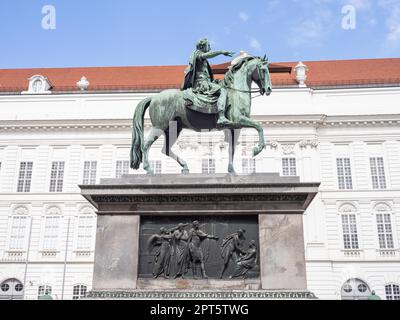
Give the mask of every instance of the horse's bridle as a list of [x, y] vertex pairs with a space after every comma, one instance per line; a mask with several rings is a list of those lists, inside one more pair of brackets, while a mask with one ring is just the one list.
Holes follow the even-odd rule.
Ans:
[[[230, 89], [238, 92], [247, 93], [261, 93], [263, 89], [264, 84], [265, 86], [264, 81], [265, 81], [261, 74], [260, 69], [258, 64], [257, 66], [257, 70], [258, 74], [261, 84], [262, 88], [257, 90], [241, 90], [236, 88], [228, 87], [225, 88]], [[261, 95], [263, 95], [262, 93]]]

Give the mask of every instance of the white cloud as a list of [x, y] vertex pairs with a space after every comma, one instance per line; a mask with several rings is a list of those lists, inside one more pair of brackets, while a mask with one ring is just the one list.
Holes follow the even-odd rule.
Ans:
[[250, 39], [250, 47], [253, 48], [253, 49], [258, 51], [261, 50], [261, 44], [257, 39], [253, 37], [253, 38]]
[[238, 15], [240, 19], [243, 23], [248, 21], [249, 17], [247, 13], [243, 11], [240, 11]]
[[386, 21], [386, 25], [389, 30], [387, 35], [387, 39], [391, 44], [396, 43], [400, 41], [400, 7], [396, 7], [391, 13], [389, 17]]
[[[301, 20], [296, 24], [292, 26], [290, 32], [289, 36], [288, 41], [291, 46], [312, 45], [317, 46], [331, 33], [337, 22], [334, 17], [332, 11], [327, 7], [313, 7], [309, 17]], [[324, 1], [322, 0], [314, 0], [314, 2], [319, 1]]]
[[370, 0], [343, 0], [343, 4], [346, 5], [351, 5], [355, 7], [356, 9], [361, 10], [370, 10], [372, 9], [372, 5]]

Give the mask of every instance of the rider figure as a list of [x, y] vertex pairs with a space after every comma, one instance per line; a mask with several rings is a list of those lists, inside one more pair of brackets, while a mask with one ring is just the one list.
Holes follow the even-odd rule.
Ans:
[[225, 114], [227, 93], [225, 88], [216, 82], [214, 80], [213, 73], [207, 59], [216, 57], [220, 55], [223, 55], [232, 57], [234, 53], [226, 51], [211, 51], [210, 42], [206, 39], [200, 39], [196, 46], [197, 50], [194, 51], [190, 59], [189, 65], [186, 71], [184, 83], [182, 89], [184, 90], [189, 88], [193, 88], [193, 92], [208, 95], [219, 95], [217, 104], [218, 108], [218, 117], [217, 126], [220, 127], [226, 126], [232, 124], [232, 122], [226, 118]]

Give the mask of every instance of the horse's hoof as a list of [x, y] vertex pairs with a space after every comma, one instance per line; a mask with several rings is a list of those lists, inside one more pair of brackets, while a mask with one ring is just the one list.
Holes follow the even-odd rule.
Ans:
[[228, 168], [228, 173], [235, 175], [237, 174], [233, 166], [230, 165]]
[[261, 147], [259, 148], [260, 147], [255, 147], [253, 150], [253, 157], [255, 157], [261, 153], [264, 148], [265, 147]]
[[182, 174], [189, 174], [190, 172], [188, 168], [183, 168], [181, 171]]

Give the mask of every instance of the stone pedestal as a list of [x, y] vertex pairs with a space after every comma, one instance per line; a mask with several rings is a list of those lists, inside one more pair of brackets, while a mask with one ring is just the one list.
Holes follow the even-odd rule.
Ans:
[[[119, 179], [103, 179], [99, 185], [81, 185], [82, 195], [97, 208], [98, 221], [92, 298], [128, 298], [132, 299], [151, 298], [195, 298], [198, 293], [200, 298], [275, 298], [313, 298], [312, 294], [307, 291], [302, 215], [317, 193], [319, 183], [300, 183], [297, 177], [281, 177], [277, 174], [257, 174], [240, 176], [227, 174], [193, 175], [126, 175]], [[140, 259], [145, 259], [140, 253], [144, 242], [138, 239], [146, 233], [140, 228], [149, 228], [141, 223], [141, 218], [151, 225], [152, 221], [167, 221], [166, 217], [184, 222], [194, 217], [202, 220], [203, 226], [210, 220], [210, 230], [223, 230], [233, 232], [229, 228], [229, 221], [255, 221], [250, 229], [257, 238], [258, 264], [251, 279], [220, 279], [213, 273], [210, 279], [197, 280], [191, 279], [151, 279], [147, 270], [143, 271], [151, 260], [147, 255], [145, 263], [140, 265]], [[209, 270], [216, 270], [215, 261], [210, 261]], [[222, 239], [212, 245], [218, 249]], [[224, 227], [219, 228], [218, 221], [224, 221]], [[214, 251], [214, 260], [222, 259], [217, 256]]]

